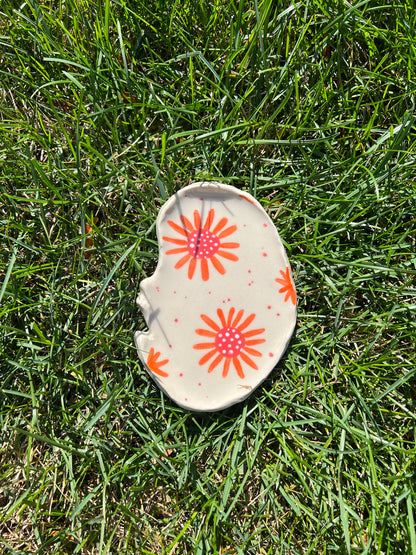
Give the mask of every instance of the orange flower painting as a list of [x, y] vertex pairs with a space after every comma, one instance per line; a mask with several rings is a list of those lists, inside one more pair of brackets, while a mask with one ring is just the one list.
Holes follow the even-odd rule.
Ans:
[[214, 226], [215, 210], [211, 208], [203, 224], [199, 210], [195, 210], [193, 214], [193, 223], [184, 215], [179, 216], [182, 226], [169, 219], [167, 223], [180, 237], [171, 237], [163, 236], [164, 241], [178, 246], [165, 252], [169, 255], [183, 255], [175, 264], [176, 270], [188, 264], [188, 278], [193, 279], [198, 263], [200, 264], [202, 281], [208, 281], [210, 274], [210, 264], [221, 274], [225, 274], [226, 270], [220, 258], [232, 261], [238, 261], [238, 257], [228, 250], [239, 248], [240, 244], [236, 242], [224, 242], [223, 240], [233, 234], [237, 229], [236, 225], [227, 226], [229, 220], [223, 216]]
[[199, 361], [199, 365], [203, 365], [211, 360], [210, 364], [208, 368], [208, 373], [211, 373], [217, 366], [222, 364], [222, 376], [226, 378], [232, 363], [241, 380], [245, 377], [243, 369], [242, 362], [257, 371], [258, 367], [252, 357], [261, 357], [262, 353], [252, 347], [264, 343], [264, 338], [253, 338], [265, 332], [264, 328], [253, 329], [245, 331], [257, 316], [253, 313], [245, 318], [243, 308], [236, 313], [235, 308], [231, 308], [226, 318], [222, 309], [218, 309], [217, 313], [219, 321], [218, 323], [205, 314], [201, 314], [201, 318], [207, 325], [209, 329], [195, 329], [196, 334], [209, 339], [209, 342], [200, 343], [193, 345], [196, 350], [209, 350]]
[[285, 271], [281, 270], [280, 269], [280, 273], [282, 277], [281, 279], [277, 278], [276, 277], [275, 281], [280, 284], [284, 286], [279, 289], [279, 293], [286, 293], [284, 301], [286, 302], [290, 299], [295, 306], [296, 304], [296, 294], [294, 286], [290, 276], [290, 271], [288, 266]]
[[146, 363], [150, 370], [156, 374], [162, 377], [167, 377], [169, 374], [160, 368], [165, 365], [170, 361], [167, 359], [159, 361], [160, 352], [155, 352], [153, 346], [149, 352], [148, 357]]

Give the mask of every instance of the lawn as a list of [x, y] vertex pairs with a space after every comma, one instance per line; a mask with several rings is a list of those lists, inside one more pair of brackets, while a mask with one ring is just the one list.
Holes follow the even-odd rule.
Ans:
[[[415, 319], [416, 263], [416, 12], [412, 1], [348, 0], [174, 0], [1, 0], [0, 13], [0, 554], [231, 554], [235, 555], [366, 554], [416, 554], [416, 328]], [[187, 412], [161, 393], [139, 362], [132, 335], [146, 326], [135, 301], [141, 280], [152, 275], [159, 257], [154, 218], [165, 201], [180, 188], [198, 180], [219, 181], [251, 193], [264, 207], [281, 235], [291, 263], [298, 296], [298, 322], [289, 347], [269, 378], [244, 402], [224, 411], [204, 414]]]

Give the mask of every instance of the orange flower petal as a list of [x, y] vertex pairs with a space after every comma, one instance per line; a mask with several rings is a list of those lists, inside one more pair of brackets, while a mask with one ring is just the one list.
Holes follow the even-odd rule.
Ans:
[[220, 243], [220, 247], [223, 248], [238, 248], [240, 247], [240, 243], [235, 242], [232, 242], [228, 243]]
[[[239, 357], [233, 357], [233, 363], [238, 375], [241, 379], [244, 379], [245, 376], [240, 362], [238, 358]], [[241, 356], [241, 353], [240, 354]]]
[[233, 328], [234, 327], [237, 327], [238, 322], [240, 321], [244, 313], [244, 310], [242, 309], [237, 313], [236, 317], [232, 323]]
[[212, 232], [215, 234], [216, 234], [227, 224], [228, 220], [228, 219], [224, 217], [219, 221], [215, 227]]
[[191, 233], [195, 230], [192, 224], [188, 218], [183, 215], [181, 215], [180, 218], [183, 224], [187, 231]]
[[205, 314], [201, 314], [201, 319], [208, 325], [217, 332], [220, 331], [220, 327], [210, 318], [206, 315]]
[[195, 230], [196, 230], [200, 229], [201, 225], [201, 219], [200, 214], [198, 210], [195, 210], [194, 213], [194, 218]]
[[229, 370], [232, 358], [226, 358], [225, 362], [224, 363], [223, 371], [222, 376], [225, 377], [228, 375]]
[[206, 337], [214, 337], [216, 336], [216, 332], [208, 330], [202, 329], [196, 329], [195, 331], [198, 335]]
[[189, 279], [192, 279], [194, 275], [196, 266], [197, 259], [192, 257], [191, 258], [188, 269], [188, 275]]
[[236, 261], [240, 260], [239, 259], [237, 256], [231, 253], [229, 253], [225, 251], [217, 251], [217, 254], [229, 260]]
[[230, 235], [236, 231], [237, 230], [237, 226], [236, 225], [232, 225], [217, 235], [221, 239]]
[[252, 337], [252, 336], [260, 334], [265, 332], [265, 328], [259, 328], [261, 329], [257, 329], [246, 332], [242, 335], [244, 335], [244, 338]]
[[194, 345], [193, 348], [198, 350], [211, 348], [214, 347], [215, 347], [215, 343], [200, 343]]
[[241, 351], [240, 356], [244, 362], [245, 362], [252, 368], [256, 370], [258, 370], [258, 366], [254, 363], [254, 361], [249, 358], [243, 351], [242, 353]]
[[168, 255], [173, 254], [177, 254], [187, 252], [187, 248], [186, 247], [183, 247], [179, 248], [173, 249], [166, 251], [167, 256]]
[[216, 310], [219, 318], [221, 322], [222, 327], [227, 327], [227, 323], [222, 309], [220, 308]]
[[227, 323], [227, 327], [230, 327], [232, 322], [232, 318], [233, 318], [235, 312], [235, 308], [233, 307], [231, 307], [229, 313]]
[[211, 363], [208, 369], [208, 373], [211, 373], [221, 361], [223, 359], [223, 355], [222, 354], [218, 354], [218, 355]]
[[187, 241], [182, 239], [177, 239], [169, 237], [163, 236], [162, 239], [168, 242], [179, 245], [187, 245]]
[[220, 261], [213, 255], [210, 259], [214, 267], [220, 274], [224, 275], [226, 272], [226, 271], [224, 267]]
[[169, 220], [168, 223], [172, 229], [185, 236], [188, 236], [188, 234], [185, 229], [184, 229], [173, 221]]
[[201, 273], [203, 281], [208, 281], [209, 277], [209, 271], [208, 262], [206, 258], [202, 258], [201, 261]]
[[205, 364], [213, 355], [217, 353], [217, 349], [213, 349], [207, 353], [200, 359], [198, 364], [201, 365]]
[[[252, 355], [253, 356], [259, 357], [263, 355], [258, 351], [247, 346], [245, 346], [244, 349], [244, 351]], [[240, 353], [240, 355], [242, 354], [244, 353]]]
[[251, 346], [264, 343], [267, 340], [263, 339], [258, 339], [254, 340], [250, 340], [245, 343], [247, 346]]
[[179, 269], [180, 268], [188, 262], [192, 257], [192, 255], [188, 253], [188, 254], [180, 259], [175, 265], [175, 269]]
[[212, 224], [215, 215], [215, 211], [216, 210], [213, 209], [209, 210], [207, 218], [204, 225], [204, 230], [209, 230]]
[[243, 323], [238, 326], [237, 328], [240, 332], [244, 329], [254, 320], [255, 316], [255, 314], [253, 313], [245, 319]]

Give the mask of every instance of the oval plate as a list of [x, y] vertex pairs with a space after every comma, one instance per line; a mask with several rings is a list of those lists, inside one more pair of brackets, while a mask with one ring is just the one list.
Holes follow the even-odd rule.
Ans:
[[141, 361], [158, 386], [180, 406], [194, 411], [213, 411], [226, 408], [245, 399], [269, 374], [276, 365], [287, 347], [296, 322], [296, 294], [290, 267], [284, 247], [273, 223], [259, 203], [249, 194], [231, 186], [210, 182], [199, 182], [184, 188], [170, 198], [160, 210], [156, 224], [159, 246], [159, 261], [154, 275], [142, 281], [137, 301], [149, 328], [149, 332], [136, 332], [135, 341]]

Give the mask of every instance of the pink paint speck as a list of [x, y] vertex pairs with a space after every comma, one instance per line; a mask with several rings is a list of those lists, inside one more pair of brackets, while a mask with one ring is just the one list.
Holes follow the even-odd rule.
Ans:
[[280, 315], [280, 313], [278, 313], [275, 315], [279, 317]]
[[269, 226], [265, 223], [264, 222], [263, 227], [267, 228]]
[[269, 255], [267, 253], [263, 253], [263, 257], [267, 257]]
[[178, 319], [176, 318], [173, 320], [176, 322], [178, 322]]
[[179, 377], [183, 377], [183, 373], [181, 373], [180, 372]]
[[270, 310], [272, 307], [269, 305], [266, 307]]
[[173, 345], [169, 344], [169, 348], [172, 348], [172, 346]]
[[203, 384], [200, 382], [199, 381], [198, 386], [201, 386]]
[[160, 289], [157, 285], [156, 290], [158, 292], [160, 292]]
[[270, 352], [269, 355], [269, 357], [273, 357], [274, 356], [273, 353]]
[[248, 272], [249, 273], [253, 272], [249, 269]]

